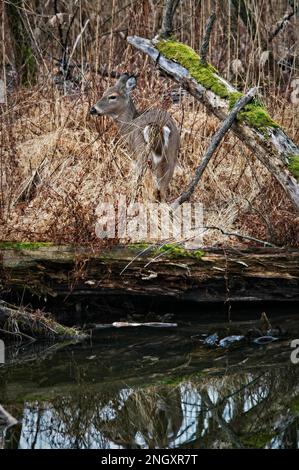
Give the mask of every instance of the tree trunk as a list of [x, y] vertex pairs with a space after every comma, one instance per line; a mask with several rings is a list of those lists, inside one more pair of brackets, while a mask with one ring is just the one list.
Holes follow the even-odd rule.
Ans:
[[36, 82], [37, 74], [37, 64], [33, 52], [31, 40], [30, 36], [26, 27], [26, 22], [22, 8], [24, 7], [23, 0], [11, 0], [6, 3], [6, 12], [10, 28], [13, 46], [16, 70], [17, 70], [19, 82], [25, 85], [33, 84]]
[[[126, 38], [130, 44], [154, 60], [157, 67], [158, 67], [204, 105], [221, 120], [226, 119], [233, 101], [242, 95], [232, 85], [219, 75], [209, 63], [206, 67], [201, 66], [198, 76], [203, 78], [203, 80], [193, 78], [196, 73], [196, 59], [195, 52], [189, 47], [173, 41], [156, 41], [154, 45], [152, 41], [136, 36]], [[283, 188], [295, 207], [299, 212], [299, 148], [288, 136], [281, 127], [272, 120], [265, 109], [258, 105], [253, 105], [245, 114], [240, 113], [239, 121], [232, 126], [232, 130], [238, 137], [254, 154], [277, 180]], [[181, 65], [183, 55], [187, 55], [186, 63], [191, 63], [191, 71]], [[174, 51], [177, 46], [178, 54]], [[199, 64], [201, 59], [197, 55]], [[164, 56], [162, 50], [166, 51]], [[172, 55], [175, 59], [171, 60]]]

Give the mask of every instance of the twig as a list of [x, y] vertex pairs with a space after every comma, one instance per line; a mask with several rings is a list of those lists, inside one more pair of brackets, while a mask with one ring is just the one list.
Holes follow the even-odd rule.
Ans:
[[[77, 37], [74, 44], [70, 56], [69, 54], [68, 63], [68, 67], [76, 48], [84, 32], [90, 21], [91, 20], [87, 19], [83, 27]], [[68, 70], [67, 68], [66, 73]]]
[[[63, 35], [62, 27], [60, 21], [58, 21], [58, 28], [60, 43], [62, 48], [63, 60], [65, 57], [65, 46], [64, 42]], [[56, 19], [58, 16], [58, 9], [57, 0], [55, 0], [54, 3], [54, 12]]]
[[215, 20], [216, 20], [216, 16], [215, 12], [212, 12], [212, 13], [208, 19], [206, 25], [204, 37], [201, 47], [200, 54], [200, 60], [202, 65], [206, 65], [207, 63], [207, 57], [210, 40], [211, 35]]
[[120, 276], [126, 271], [131, 264], [140, 257], [147, 252], [151, 250], [155, 247], [155, 245], [151, 246], [150, 244], [150, 246], [143, 249], [142, 251], [138, 252], [136, 256], [124, 267], [120, 273]]
[[[68, 28], [66, 32], [66, 33], [63, 45], [64, 53], [66, 54], [68, 46], [68, 40], [70, 32], [70, 30], [75, 19], [75, 17], [76, 17], [80, 7], [78, 5], [69, 23]], [[65, 55], [63, 59], [65, 60]], [[69, 61], [70, 60], [66, 61], [69, 62]]]
[[181, 194], [174, 202], [171, 207], [175, 209], [184, 202], [189, 200], [195, 189], [202, 175], [214, 153], [221, 142], [226, 133], [230, 129], [234, 122], [236, 118], [239, 111], [257, 94], [258, 88], [254, 87], [248, 91], [249, 92], [239, 100], [237, 102], [230, 113], [216, 133], [212, 136], [211, 142], [207, 150], [195, 172], [194, 176], [189, 186], [186, 191]]
[[229, 236], [231, 236], [247, 240], [256, 242], [264, 245], [265, 246], [274, 247], [272, 248], [277, 248], [276, 245], [266, 241], [258, 239], [257, 238], [246, 235], [242, 235], [236, 232], [227, 232], [223, 229], [221, 227], [213, 226], [204, 226], [206, 227], [202, 227], [206, 230], [216, 230], [220, 231], [223, 235], [231, 237]]

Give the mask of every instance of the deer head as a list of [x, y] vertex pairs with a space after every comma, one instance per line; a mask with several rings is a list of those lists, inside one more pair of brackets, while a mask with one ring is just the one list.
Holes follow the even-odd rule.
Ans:
[[130, 94], [135, 87], [137, 83], [136, 77], [126, 73], [122, 74], [115, 84], [107, 89], [104, 93], [102, 97], [91, 109], [89, 114], [98, 115], [106, 115], [116, 119], [125, 114], [132, 104], [132, 102]]

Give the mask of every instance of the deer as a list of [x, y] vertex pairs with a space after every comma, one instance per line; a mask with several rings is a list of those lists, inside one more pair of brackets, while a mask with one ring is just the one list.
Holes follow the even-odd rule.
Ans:
[[153, 108], [141, 113], [136, 108], [131, 96], [131, 94], [137, 84], [137, 77], [124, 72], [118, 79], [114, 85], [107, 88], [100, 99], [90, 110], [90, 114], [101, 116], [108, 116], [115, 121], [119, 129], [119, 133], [124, 139], [135, 160], [138, 174], [142, 175], [145, 169], [149, 167], [153, 173], [156, 186], [156, 198], [160, 201], [166, 201], [169, 185], [173, 175], [177, 162], [180, 143], [180, 135], [176, 124], [174, 120], [167, 111], [159, 108]]

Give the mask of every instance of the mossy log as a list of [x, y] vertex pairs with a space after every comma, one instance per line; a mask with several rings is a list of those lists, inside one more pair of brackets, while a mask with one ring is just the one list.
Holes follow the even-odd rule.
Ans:
[[[162, 251], [151, 247], [145, 250], [143, 246], [117, 246], [96, 252], [83, 247], [75, 249], [69, 246], [44, 246], [22, 249], [18, 244], [14, 249], [10, 243], [8, 250], [0, 247], [0, 282], [3, 292], [18, 292], [23, 295], [24, 291], [41, 297], [74, 298], [111, 295], [138, 296], [147, 296], [200, 302], [251, 301], [299, 301], [299, 250], [290, 250], [266, 248], [241, 250], [225, 249], [211, 249], [203, 252], [199, 250], [193, 251], [180, 248]], [[139, 253], [143, 254], [136, 258]]]
[[[223, 78], [211, 64], [202, 64], [196, 52], [188, 46], [178, 42], [173, 39], [167, 40], [162, 39], [152, 41], [136, 36], [126, 38], [129, 43], [155, 61], [155, 65], [207, 107], [207, 109], [221, 120], [225, 119], [233, 105], [242, 95], [236, 88]], [[232, 130], [237, 136], [254, 154], [277, 180], [283, 188], [295, 207], [299, 212], [299, 146], [292, 141], [279, 124], [272, 119], [263, 105], [259, 100], [253, 100], [238, 115], [238, 121], [232, 126]]]

